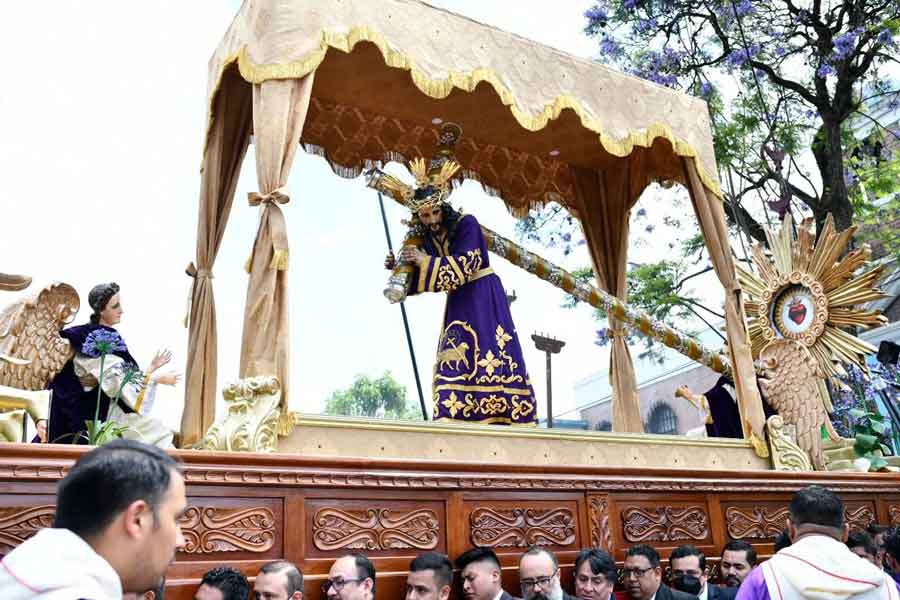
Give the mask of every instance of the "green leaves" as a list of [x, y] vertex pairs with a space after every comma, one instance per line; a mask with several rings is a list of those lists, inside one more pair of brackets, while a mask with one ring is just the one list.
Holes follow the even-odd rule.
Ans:
[[857, 408], [852, 408], [847, 412], [855, 421], [853, 428], [855, 436], [854, 450], [858, 456], [868, 458], [871, 462], [870, 471], [877, 471], [888, 465], [883, 456], [891, 454], [890, 448], [884, 443], [887, 427], [883, 415]]
[[349, 388], [333, 392], [326, 402], [324, 414], [354, 416], [378, 417], [392, 419], [421, 420], [420, 411], [406, 400], [406, 388], [397, 382], [387, 370], [380, 378], [373, 379], [365, 375], [357, 375]]

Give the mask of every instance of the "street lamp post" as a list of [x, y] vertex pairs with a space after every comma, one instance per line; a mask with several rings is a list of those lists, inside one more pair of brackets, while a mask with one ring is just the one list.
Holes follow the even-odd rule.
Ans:
[[547, 420], [548, 428], [552, 428], [554, 424], [553, 418], [552, 395], [552, 366], [551, 355], [559, 353], [566, 342], [534, 333], [531, 337], [535, 344], [538, 350], [546, 352], [546, 366], [547, 388], [546, 394], [547, 400]]

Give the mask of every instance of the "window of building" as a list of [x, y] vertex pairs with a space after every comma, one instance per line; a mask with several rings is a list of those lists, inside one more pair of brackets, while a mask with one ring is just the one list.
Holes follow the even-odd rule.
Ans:
[[677, 434], [677, 416], [672, 408], [666, 403], [658, 403], [651, 411], [646, 429], [649, 433], [664, 434]]

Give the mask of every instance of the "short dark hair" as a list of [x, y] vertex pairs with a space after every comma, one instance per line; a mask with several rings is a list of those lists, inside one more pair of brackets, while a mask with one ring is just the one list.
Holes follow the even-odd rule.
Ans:
[[607, 582], [616, 583], [617, 574], [615, 562], [608, 552], [595, 548], [581, 550], [575, 559], [574, 568], [576, 575], [582, 565], [586, 560], [593, 575], [603, 575]]
[[874, 556], [876, 555], [878, 551], [872, 537], [866, 532], [858, 530], [854, 530], [849, 533], [846, 543], [847, 548], [851, 548], [861, 547], [865, 552]]
[[685, 544], [680, 546], [679, 546], [673, 550], [669, 558], [670, 567], [673, 560], [684, 558], [691, 556], [697, 556], [699, 560], [699, 567], [702, 572], [706, 569], [706, 556], [694, 546], [690, 544]]
[[842, 501], [836, 494], [821, 486], [811, 485], [797, 492], [792, 499], [789, 506], [790, 518], [794, 525], [810, 524], [834, 528], [842, 528], [844, 524], [844, 506]]
[[460, 555], [455, 562], [455, 567], [461, 571], [466, 568], [469, 564], [481, 562], [491, 562], [499, 571], [501, 568], [500, 562], [495, 552], [490, 547], [474, 547]]
[[893, 528], [885, 532], [883, 543], [885, 552], [893, 557], [895, 560], [900, 561], [900, 529]]
[[635, 556], [643, 556], [647, 558], [651, 566], [655, 568], [660, 566], [660, 558], [658, 552], [651, 546], [643, 544], [639, 544], [629, 548], [626, 554], [626, 557]]
[[296, 591], [303, 592], [303, 575], [296, 565], [291, 562], [284, 560], [277, 560], [264, 564], [260, 569], [259, 573], [267, 574], [284, 573], [286, 576], [286, 592], [288, 597], [291, 597]]
[[246, 577], [239, 571], [230, 567], [217, 567], [205, 573], [201, 581], [201, 585], [207, 585], [215, 588], [222, 592], [223, 600], [245, 600], [249, 597], [250, 591], [249, 583]]
[[446, 555], [434, 551], [430, 551], [417, 555], [411, 562], [409, 568], [410, 572], [418, 572], [428, 570], [433, 570], [435, 578], [439, 585], [439, 588], [452, 585], [453, 575], [453, 566], [449, 559]]
[[748, 564], [752, 567], [756, 565], [758, 558], [755, 550], [751, 544], [743, 540], [731, 540], [723, 547], [723, 551], [729, 551], [738, 552], [742, 551], [746, 552], [746, 557]]
[[784, 529], [775, 539], [773, 542], [773, 549], [776, 553], [783, 549], [791, 546], [792, 542], [787, 529]]
[[373, 563], [365, 556], [358, 553], [347, 555], [354, 558], [357, 575], [362, 581], [368, 578], [372, 580], [372, 594], [375, 595], [376, 577], [376, 570]]
[[84, 539], [102, 533], [123, 510], [136, 500], [145, 500], [156, 518], [158, 507], [169, 488], [173, 472], [180, 472], [179, 464], [160, 448], [132, 440], [116, 439], [81, 456], [58, 486], [56, 512], [53, 528], [67, 528]]
[[867, 533], [873, 537], [885, 533], [891, 529], [888, 525], [879, 524], [875, 522], [871, 522], [866, 528]]
[[555, 555], [550, 551], [545, 548], [535, 545], [531, 545], [523, 554], [519, 561], [526, 556], [537, 556], [543, 554], [547, 555], [551, 560], [554, 566], [554, 569], [558, 569], [558, 561]]

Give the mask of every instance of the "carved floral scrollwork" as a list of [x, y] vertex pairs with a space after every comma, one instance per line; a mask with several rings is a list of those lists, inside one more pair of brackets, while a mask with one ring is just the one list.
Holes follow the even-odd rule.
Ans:
[[758, 506], [751, 509], [743, 509], [736, 507], [729, 507], [725, 513], [727, 533], [731, 539], [766, 539], [776, 537], [786, 526], [788, 515], [788, 507], [777, 508], [770, 513], [768, 508], [764, 506]]
[[890, 527], [896, 527], [900, 526], [900, 505], [891, 505], [888, 510], [890, 521]]
[[599, 548], [608, 552], [612, 552], [612, 534], [609, 522], [609, 500], [608, 495], [597, 495], [589, 497], [589, 507], [591, 527], [591, 543], [593, 547]]
[[703, 508], [697, 507], [676, 508], [670, 506], [658, 507], [654, 511], [640, 508], [631, 508], [622, 512], [624, 537], [630, 542], [686, 540], [684, 539], [702, 540], [709, 536], [709, 524], [707, 515]]
[[576, 521], [573, 512], [568, 509], [552, 509], [546, 510], [522, 508], [504, 509], [477, 508], [470, 515], [471, 542], [477, 546], [508, 547], [528, 547], [534, 545], [553, 545], [564, 546], [572, 544], [575, 540]]
[[0, 510], [0, 550], [9, 551], [34, 535], [41, 529], [52, 526], [55, 513], [55, 505], [43, 505], [30, 507], [15, 507]]
[[851, 530], [866, 530], [869, 524], [876, 520], [873, 509], [869, 506], [864, 505], [853, 509], [849, 508], [845, 508], [845, 522]]
[[180, 522], [186, 543], [183, 552], [189, 554], [201, 554], [244, 551], [258, 553], [265, 552], [273, 547], [276, 533], [275, 517], [271, 510], [265, 507], [256, 507], [241, 509], [189, 506]]
[[313, 541], [316, 548], [327, 551], [346, 548], [370, 550], [379, 550], [409, 548], [428, 550], [438, 547], [440, 520], [434, 510], [420, 509], [404, 512], [389, 509], [341, 510], [333, 508], [322, 508], [316, 512], [313, 521]]

